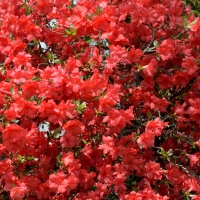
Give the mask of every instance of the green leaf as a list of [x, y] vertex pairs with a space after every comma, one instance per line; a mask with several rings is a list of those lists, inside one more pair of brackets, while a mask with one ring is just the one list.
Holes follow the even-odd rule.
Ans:
[[25, 15], [30, 15], [32, 12], [31, 8], [26, 4], [26, 1], [23, 5], [24, 9], [26, 10]]
[[190, 200], [190, 198], [186, 195], [184, 195], [184, 200]]
[[73, 27], [69, 27], [71, 28], [65, 29], [65, 31], [68, 37], [69, 36], [75, 36], [77, 32], [77, 30], [72, 28]]
[[38, 42], [35, 37], [33, 40], [34, 45], [35, 45], [39, 44], [39, 40]]
[[34, 156], [28, 156], [27, 159], [29, 161], [34, 160]]
[[101, 96], [104, 97], [106, 95], [107, 89], [105, 89]]
[[170, 158], [169, 157], [165, 158], [168, 159], [166, 160], [170, 162]]
[[22, 157], [21, 155], [18, 155], [18, 161], [21, 161]]
[[80, 100], [79, 98], [76, 102], [77, 105], [80, 105]]
[[161, 153], [164, 157], [168, 154], [166, 152], [162, 147], [161, 149]]
[[58, 133], [60, 133], [61, 129], [61, 127], [58, 128], [52, 132], [50, 132], [50, 138], [53, 139], [57, 137]]
[[192, 26], [192, 25], [196, 24], [197, 20], [195, 20], [189, 24], [188, 25], [188, 26]]
[[138, 191], [138, 188], [136, 186], [132, 186], [132, 190], [136, 192]]
[[18, 155], [18, 160], [20, 163], [24, 163], [26, 160], [26, 158], [24, 156]]
[[185, 27], [189, 26], [188, 25], [188, 22], [186, 16], [183, 16], [183, 22]]
[[39, 81], [43, 80], [41, 78], [34, 76], [30, 79], [32, 80]]
[[95, 14], [91, 13], [88, 13], [87, 18], [86, 16], [86, 20], [91, 20], [93, 16], [94, 18]]
[[13, 94], [14, 88], [14, 86], [11, 86], [10, 90], [11, 94]]
[[147, 111], [147, 117], [149, 121], [152, 117], [152, 114], [150, 110]]
[[47, 55], [48, 59], [51, 59], [52, 57], [52, 55], [48, 50]]
[[74, 105], [75, 103], [77, 107], [76, 108], [76, 109], [79, 114], [82, 114], [83, 113], [83, 109], [87, 108], [86, 107], [87, 102], [86, 104], [86, 102], [81, 103], [80, 99], [74, 102]]
[[157, 47], [159, 46], [157, 41], [155, 40], [153, 43], [154, 47], [158, 48]]
[[61, 63], [61, 60], [60, 59], [56, 59], [55, 58], [54, 63], [59, 64]]
[[57, 135], [61, 130], [61, 127], [57, 128], [53, 133], [53, 135]]
[[77, 110], [78, 114], [82, 114], [83, 112], [81, 110]]
[[81, 39], [84, 41], [85, 41], [85, 42], [90, 44], [91, 43], [93, 39], [89, 36], [85, 36]]
[[42, 102], [46, 97], [44, 95], [41, 99]]
[[59, 165], [63, 165], [63, 162], [61, 162], [61, 155], [58, 155], [56, 158], [57, 161]]
[[84, 102], [80, 105], [79, 105], [78, 109], [82, 110], [82, 109], [86, 108], [86, 102]]
[[98, 5], [96, 12], [97, 15], [100, 15], [102, 12], [102, 8], [99, 6]]
[[82, 143], [87, 144], [87, 141], [83, 139], [81, 140], [84, 142]]

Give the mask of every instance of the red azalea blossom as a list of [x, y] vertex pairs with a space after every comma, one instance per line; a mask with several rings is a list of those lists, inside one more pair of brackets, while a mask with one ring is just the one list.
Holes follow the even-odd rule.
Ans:
[[9, 151], [15, 153], [19, 151], [24, 149], [25, 147], [25, 137], [27, 133], [27, 131], [16, 124], [13, 124], [8, 126], [3, 130], [2, 139], [3, 139], [3, 143]]
[[157, 51], [160, 55], [163, 61], [171, 59], [175, 57], [176, 50], [175, 47], [176, 46], [174, 41], [170, 39], [167, 39], [169, 40], [165, 40], [158, 48]]
[[69, 183], [67, 179], [67, 176], [62, 172], [60, 172], [56, 174], [51, 174], [49, 178], [49, 187], [50, 191], [57, 193], [65, 193], [68, 189], [69, 191], [68, 186], [69, 188]]
[[10, 197], [13, 199], [23, 199], [23, 198], [27, 192], [27, 188], [25, 184], [21, 183], [23, 184], [21, 184], [18, 186], [13, 188], [10, 193]]
[[70, 121], [63, 126], [63, 130], [65, 130], [65, 132], [64, 137], [63, 135], [60, 141], [63, 147], [71, 147], [75, 146], [81, 142], [78, 139], [78, 134], [82, 134], [84, 130], [84, 126], [80, 121], [76, 120], [72, 120]]
[[200, 51], [200, 21], [197, 1], [193, 2], [191, 8], [187, 0], [128, 0], [124, 1], [116, 0], [83, 0], [79, 1], [63, 0], [9, 0], [0, 2], [0, 180], [1, 184], [0, 199], [23, 200], [41, 199], [60, 200], [70, 199], [77, 200], [93, 200], [108, 199], [131, 200], [153, 200], [200, 199], [200, 182], [199, 178], [200, 152], [200, 64], [199, 59]]

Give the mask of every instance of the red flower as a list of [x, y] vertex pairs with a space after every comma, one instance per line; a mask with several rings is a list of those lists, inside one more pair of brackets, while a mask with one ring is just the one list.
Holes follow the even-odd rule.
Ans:
[[3, 131], [2, 137], [3, 141], [3, 144], [6, 146], [7, 150], [12, 152], [15, 153], [22, 150], [22, 149], [25, 150], [25, 148], [26, 142], [25, 137], [27, 133], [27, 131], [19, 126], [20, 125], [14, 124], [13, 124], [6, 126], [6, 127]]
[[98, 178], [98, 180], [102, 183], [106, 183], [104, 184], [110, 185], [112, 183], [113, 177], [113, 170], [111, 165], [109, 163], [108, 165], [100, 167], [99, 170], [99, 174], [97, 178]]
[[107, 94], [99, 99], [100, 103], [100, 111], [106, 112], [110, 112], [108, 111], [111, 110], [112, 106], [116, 105], [118, 101], [119, 102], [120, 101], [120, 97], [122, 93], [120, 91], [120, 85], [116, 84], [114, 85], [113, 85], [107, 88], [106, 93]]
[[23, 198], [28, 191], [27, 192], [27, 188], [26, 184], [22, 183], [20, 185], [13, 188], [10, 192], [10, 196], [13, 200], [16, 199], [20, 199], [18, 200], [22, 199], [23, 199]]
[[101, 144], [98, 149], [104, 150], [103, 151], [104, 154], [110, 153], [109, 152], [114, 150], [115, 146], [114, 145], [114, 139], [112, 137], [108, 136], [109, 137], [102, 136], [102, 141], [103, 139], [104, 144]]
[[39, 94], [40, 94], [39, 83], [40, 85], [40, 83], [36, 81], [29, 80], [25, 82], [21, 87], [23, 94], [26, 98], [31, 98], [29, 97], [35, 96]]
[[37, 197], [39, 200], [48, 199], [50, 194], [49, 193], [49, 181], [47, 181], [45, 182], [40, 184], [39, 187], [39, 188], [36, 192]]
[[196, 143], [200, 149], [200, 141], [199, 139]]
[[164, 40], [160, 46], [156, 49], [157, 53], [159, 53], [163, 61], [171, 59], [175, 57], [176, 50], [175, 46], [176, 48], [175, 42], [171, 39], [166, 39], [168, 40]]
[[66, 123], [63, 127], [63, 131], [64, 130], [66, 131], [64, 135], [64, 136], [61, 137], [60, 141], [63, 148], [72, 147], [78, 145], [80, 142], [80, 138], [79, 140], [78, 135], [81, 135], [82, 134], [84, 130], [84, 126], [80, 121], [76, 120], [70, 120], [70, 121]]
[[190, 162], [190, 166], [192, 167], [199, 161], [200, 157], [196, 155], [188, 154], [185, 155], [189, 158]]
[[67, 177], [63, 172], [59, 172], [56, 174], [51, 174], [49, 177], [49, 188], [51, 192], [58, 193], [65, 193], [65, 192], [70, 190], [70, 188], [68, 187], [70, 187], [69, 183], [67, 179]]
[[161, 74], [156, 80], [159, 86], [159, 90], [160, 88], [161, 90], [171, 88], [173, 85], [173, 81], [172, 77], [171, 77], [166, 74]]
[[190, 104], [190, 107], [188, 108], [187, 112], [189, 115], [190, 116], [190, 120], [195, 121], [199, 124], [200, 124], [200, 100], [199, 98], [195, 98], [193, 99], [191, 98], [188, 100]]
[[11, 43], [11, 40], [4, 35], [0, 35], [0, 52], [4, 54], [8, 54], [9, 53], [11, 49], [11, 45], [8, 44]]
[[80, 172], [80, 168], [81, 166], [78, 161], [78, 160], [74, 158], [74, 156], [72, 152], [67, 152], [69, 153], [64, 153], [62, 157], [63, 162], [64, 164], [67, 168], [70, 174], [71, 173], [78, 173]]
[[134, 116], [132, 109], [133, 109], [133, 106], [131, 106], [128, 110], [124, 111], [126, 110], [118, 110], [113, 108], [109, 111], [107, 116], [105, 118], [104, 116], [103, 122], [108, 123], [108, 126], [111, 126], [113, 129], [110, 131], [118, 133], [122, 130], [122, 127], [123, 129], [126, 125], [126, 123], [130, 123], [130, 120], [133, 120]]
[[[57, 105], [56, 104], [53, 100], [48, 100], [48, 102], [42, 102], [40, 106], [40, 117], [45, 118], [47, 117], [48, 121], [54, 124], [57, 124], [62, 125], [65, 118], [64, 108], [63, 110], [62, 106]], [[62, 105], [62, 103], [60, 104]]]
[[192, 191], [194, 191], [198, 193], [200, 192], [200, 187], [199, 180], [197, 178], [193, 177], [190, 178], [186, 179], [185, 178], [184, 183], [183, 190], [191, 192]]
[[16, 67], [21, 67], [22, 65], [27, 67], [31, 67], [31, 62], [30, 64], [31, 56], [30, 54], [26, 54], [25, 52], [19, 52], [12, 60]]
[[145, 175], [149, 181], [151, 181], [154, 185], [157, 180], [161, 180], [162, 176], [163, 172], [164, 173], [162, 169], [160, 168], [160, 164], [153, 161], [154, 162], [150, 162], [145, 165], [143, 175], [144, 173], [144, 177]]
[[[9, 0], [0, 2], [0, 142], [0, 180], [1, 184], [0, 197], [5, 199], [9, 195], [10, 199], [25, 199], [29, 200], [38, 199], [63, 200], [67, 199], [82, 200], [94, 200], [116, 198], [120, 200], [166, 200], [168, 195], [170, 199], [183, 199], [183, 193], [193, 192], [196, 196], [188, 195], [197, 200], [200, 194], [200, 182], [191, 171], [197, 172], [200, 159], [198, 150], [200, 145], [199, 137], [200, 123], [200, 72], [199, 63], [200, 21], [181, 0], [133, 0], [129, 1], [115, 0], [84, 0], [80, 1], [66, 0]], [[170, 161], [154, 151], [162, 147], [173, 154]], [[40, 126], [45, 122], [49, 123], [49, 131], [42, 131]], [[152, 148], [156, 139], [156, 148]], [[160, 162], [165, 169], [161, 169]]]
[[38, 14], [42, 15], [46, 15], [53, 10], [53, 3], [46, 1], [41, 0], [43, 1], [38, 1], [34, 7], [34, 8]]
[[167, 122], [163, 122], [158, 118], [157, 118], [154, 120], [149, 121], [147, 125], [146, 126], [145, 132], [147, 132], [152, 135], [156, 136], [160, 136], [162, 131], [164, 127], [165, 126], [169, 123]]
[[160, 136], [162, 131], [164, 127], [165, 126], [169, 123], [167, 122], [163, 122], [159, 120], [161, 119], [157, 118], [155, 120], [151, 120], [146, 126], [145, 132], [141, 134], [138, 140], [136, 141], [141, 145], [142, 145], [143, 148], [153, 147], [154, 145], [154, 140], [155, 136]]
[[142, 133], [137, 141], [143, 148], [147, 149], [149, 147], [154, 147], [154, 140], [155, 136], [151, 134], [147, 133], [149, 132], [146, 132]]
[[187, 57], [183, 59], [182, 66], [187, 73], [187, 74], [192, 75], [198, 70], [197, 64], [194, 57]]
[[110, 23], [109, 19], [100, 17], [97, 17], [93, 22], [92, 27], [93, 27], [95, 31], [99, 31], [100, 30], [105, 32], [109, 32], [110, 28]]
[[173, 82], [173, 84], [178, 86], [185, 87], [186, 87], [186, 84], [187, 86], [189, 80], [189, 76], [187, 72], [177, 71], [171, 78]]
[[130, 62], [132, 63], [136, 63], [140, 61], [140, 59], [143, 55], [143, 53], [141, 49], [135, 49], [134, 45], [133, 47], [132, 45], [129, 52], [128, 50], [128, 57]]
[[1, 161], [0, 162], [0, 174], [1, 176], [8, 171], [9, 167], [10, 167], [12, 162], [11, 161], [9, 158], [7, 158]]
[[156, 66], [158, 62], [154, 59], [152, 59], [149, 64], [146, 65], [142, 67], [143, 70], [145, 74], [146, 74], [151, 77], [157, 72], [157, 66]]

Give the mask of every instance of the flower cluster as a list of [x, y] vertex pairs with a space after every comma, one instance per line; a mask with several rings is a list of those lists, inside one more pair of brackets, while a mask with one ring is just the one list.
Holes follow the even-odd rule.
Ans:
[[200, 18], [195, 16], [190, 9], [179, 0], [76, 0], [9, 0], [0, 2], [0, 187], [0, 199], [26, 200], [43, 199], [62, 200], [66, 199], [77, 200], [99, 200], [103, 199], [136, 200], [153, 200], [200, 199], [200, 118]]

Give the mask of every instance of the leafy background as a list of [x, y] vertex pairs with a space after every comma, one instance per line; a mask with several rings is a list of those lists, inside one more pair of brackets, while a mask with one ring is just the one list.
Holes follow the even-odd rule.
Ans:
[[200, 16], [200, 1], [198, 0], [183, 0], [183, 1], [186, 5], [190, 5], [196, 17], [199, 16]]

